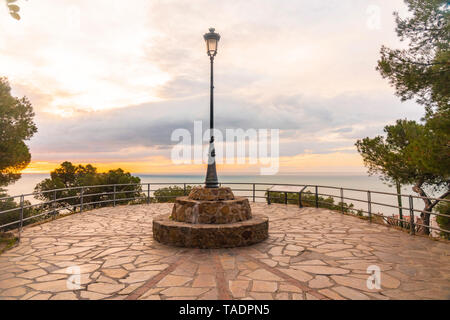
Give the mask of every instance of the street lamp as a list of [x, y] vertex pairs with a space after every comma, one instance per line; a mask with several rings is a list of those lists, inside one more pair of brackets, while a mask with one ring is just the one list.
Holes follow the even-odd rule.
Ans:
[[214, 127], [214, 121], [213, 98], [213, 65], [214, 57], [217, 53], [218, 42], [220, 39], [220, 34], [213, 32], [215, 31], [214, 27], [209, 29], [210, 32], [204, 35], [205, 42], [206, 40], [207, 53], [210, 58], [211, 71], [210, 72], [211, 79], [210, 80], [210, 140], [208, 161], [208, 165], [205, 184], [207, 188], [218, 188], [219, 186], [216, 169], [215, 155], [214, 140], [214, 135], [213, 131]]

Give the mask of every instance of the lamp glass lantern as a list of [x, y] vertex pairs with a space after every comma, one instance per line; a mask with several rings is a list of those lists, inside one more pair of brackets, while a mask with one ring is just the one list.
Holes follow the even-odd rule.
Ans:
[[219, 34], [214, 32], [215, 31], [214, 27], [209, 29], [210, 32], [205, 34], [204, 37], [206, 43], [206, 47], [208, 56], [213, 57], [217, 54], [218, 41], [220, 40], [220, 36]]

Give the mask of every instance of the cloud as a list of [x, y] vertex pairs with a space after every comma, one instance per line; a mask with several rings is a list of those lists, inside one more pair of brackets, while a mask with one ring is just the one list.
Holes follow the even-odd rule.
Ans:
[[[223, 131], [228, 128], [257, 129], [281, 129], [280, 156], [291, 156], [303, 153], [304, 149], [308, 149], [315, 153], [328, 153], [338, 148], [352, 147], [356, 139], [381, 133], [384, 125], [395, 120], [411, 107], [410, 103], [400, 103], [393, 97], [387, 98], [351, 96], [342, 96], [331, 99], [315, 99], [296, 96], [267, 102], [261, 105], [227, 96], [219, 96], [216, 101], [216, 127]], [[53, 158], [57, 152], [65, 156], [73, 154], [90, 158], [94, 157], [120, 159], [126, 157], [138, 159], [159, 154], [169, 155], [174, 142], [170, 140], [172, 132], [176, 129], [183, 128], [193, 133], [194, 121], [203, 120], [203, 131], [209, 126], [209, 97], [204, 95], [199, 97], [150, 103], [118, 109], [83, 113], [71, 118], [40, 117], [38, 122], [39, 132], [31, 141], [32, 153], [41, 157]], [[415, 115], [420, 116], [419, 109]]]
[[[58, 1], [42, 0], [25, 2], [21, 6], [22, 19], [19, 23], [10, 18], [0, 19], [0, 71], [10, 79], [14, 94], [28, 96], [34, 105], [39, 131], [30, 142], [33, 159], [43, 161], [71, 159], [105, 161], [143, 160], [158, 156], [168, 158], [173, 144], [170, 137], [173, 130], [179, 128], [192, 129], [194, 120], [203, 120], [206, 128], [209, 115], [209, 61], [202, 36], [212, 25], [221, 35], [218, 54], [215, 60], [215, 112], [217, 128], [273, 128], [280, 129], [280, 156], [293, 158], [306, 153], [320, 155], [355, 153], [353, 146], [356, 139], [382, 133], [383, 126], [399, 118], [420, 119], [424, 110], [413, 102], [401, 103], [393, 94], [393, 90], [375, 69], [381, 45], [400, 46], [395, 33], [392, 11], [406, 9], [402, 0], [389, 1], [375, 0], [371, 4], [379, 7], [381, 28], [376, 31], [367, 27], [367, 2], [355, 0], [337, 1], [293, 1], [259, 0], [237, 1], [179, 1], [175, 0], [155, 1], [140, 0]], [[7, 17], [4, 6], [0, 6], [0, 15]]]

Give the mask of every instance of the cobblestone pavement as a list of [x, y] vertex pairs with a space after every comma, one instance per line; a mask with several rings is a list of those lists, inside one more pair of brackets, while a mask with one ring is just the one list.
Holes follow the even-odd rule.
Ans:
[[[306, 208], [301, 209], [291, 205], [252, 203], [252, 212], [267, 214], [270, 219], [270, 237], [265, 242], [246, 248], [207, 250], [175, 248], [162, 245], [152, 240], [152, 217], [157, 214], [170, 212], [173, 204], [160, 204], [108, 207], [82, 213], [24, 229], [20, 245], [0, 255], [0, 299], [292, 299], [296, 300], [323, 299], [450, 299], [450, 247], [448, 243], [415, 236], [390, 228], [324, 209]], [[381, 269], [381, 289], [367, 289], [367, 266], [376, 265]], [[82, 276], [74, 274], [78, 267]]]

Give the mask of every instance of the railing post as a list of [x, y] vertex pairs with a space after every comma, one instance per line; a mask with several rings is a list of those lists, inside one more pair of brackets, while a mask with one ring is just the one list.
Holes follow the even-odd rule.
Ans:
[[410, 218], [410, 233], [411, 235], [415, 235], [415, 221], [414, 214], [413, 199], [411, 195], [409, 195], [409, 200]]
[[84, 187], [81, 188], [80, 199], [80, 213], [83, 212], [83, 202], [84, 198], [83, 200], [84, 194]]
[[301, 199], [302, 195], [302, 191], [300, 191], [299, 194], [299, 208], [302, 208], [303, 207]]
[[287, 192], [285, 192], [285, 202], [286, 206], [288, 203], [288, 199]]
[[369, 218], [369, 222], [372, 222], [372, 217], [371, 202], [371, 192], [369, 191], [367, 192], [368, 204], [368, 210]]
[[269, 206], [271, 203], [270, 196], [270, 192], [268, 189], [267, 194], [267, 202]]
[[24, 205], [24, 195], [21, 195], [20, 200], [20, 208], [21, 206], [20, 214], [20, 218], [19, 233], [18, 237], [20, 242], [22, 230], [23, 228], [23, 223]]
[[255, 183], [253, 183], [253, 202], [255, 202]]
[[343, 188], [340, 188], [341, 205], [341, 210], [343, 214], [344, 212], [344, 192]]
[[148, 183], [147, 194], [147, 204], [150, 204], [150, 183]]
[[316, 208], [319, 208], [318, 191], [318, 186], [315, 186], [315, 200]]
[[186, 196], [186, 183], [184, 183], [184, 188], [183, 191], [184, 189], [183, 195]]
[[114, 183], [113, 190], [113, 207], [117, 206], [116, 205], [116, 186]]

